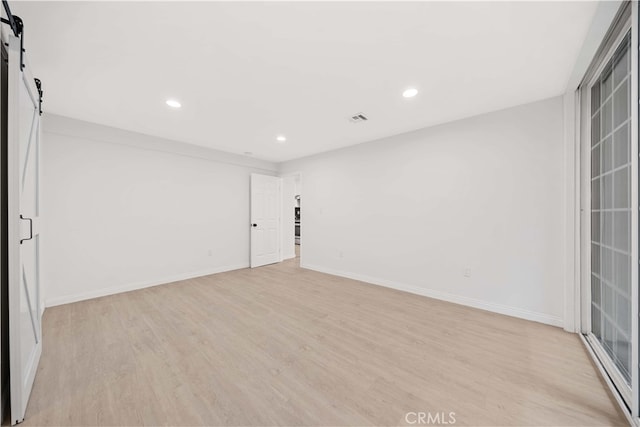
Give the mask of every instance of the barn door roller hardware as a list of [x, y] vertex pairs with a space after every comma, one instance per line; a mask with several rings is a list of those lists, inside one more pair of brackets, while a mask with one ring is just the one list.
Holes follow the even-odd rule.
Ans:
[[24, 63], [23, 59], [24, 47], [23, 49], [24, 27], [23, 22], [21, 18], [17, 16], [12, 14], [7, 0], [1, 0], [5, 11], [8, 18], [0, 18], [1, 22], [9, 25], [11, 28], [15, 37], [20, 37], [20, 65], [22, 71], [24, 68]]
[[[23, 47], [24, 31], [24, 25], [22, 19], [16, 15], [12, 14], [7, 0], [2, 0], [3, 7], [8, 18], [0, 18], [1, 22], [10, 26], [14, 35], [15, 36], [20, 38], [20, 67], [22, 71], [24, 68], [24, 64], [23, 55], [25, 51]], [[42, 115], [42, 105], [43, 93], [41, 79], [35, 78], [35, 83], [38, 91], [39, 99], [39, 114]]]
[[41, 80], [37, 78], [34, 78], [35, 83], [38, 91], [39, 99], [39, 115], [42, 115], [42, 108], [43, 93]]

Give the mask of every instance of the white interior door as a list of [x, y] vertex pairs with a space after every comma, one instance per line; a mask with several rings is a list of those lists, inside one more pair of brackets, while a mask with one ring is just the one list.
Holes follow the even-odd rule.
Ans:
[[27, 66], [22, 71], [20, 65], [20, 40], [10, 36], [9, 45], [8, 112], [8, 152], [7, 156], [8, 190], [9, 287], [10, 373], [11, 423], [16, 424], [23, 420], [42, 350], [40, 292], [40, 247], [39, 226], [40, 202], [39, 145], [40, 123], [38, 90]]
[[280, 262], [280, 202], [281, 178], [257, 174], [251, 174], [251, 255], [250, 264], [252, 268], [274, 263]]

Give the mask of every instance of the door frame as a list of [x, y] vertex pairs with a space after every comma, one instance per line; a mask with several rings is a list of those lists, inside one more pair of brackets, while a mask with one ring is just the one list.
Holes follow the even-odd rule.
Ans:
[[[302, 172], [297, 171], [295, 172], [289, 172], [279, 175], [280, 178], [283, 179], [283, 184], [285, 178], [298, 176], [300, 188], [300, 193], [302, 193]], [[281, 212], [281, 233], [280, 239], [281, 243], [281, 247], [284, 248], [285, 241], [284, 243], [285, 232], [284, 232], [286, 225], [284, 216], [284, 212]], [[285, 192], [281, 191], [281, 206], [284, 206], [284, 193]], [[281, 257], [280, 261], [284, 261], [284, 251], [281, 250]], [[300, 244], [300, 259], [302, 255], [302, 247]], [[302, 222], [300, 225], [301, 236], [302, 234]], [[303, 202], [300, 202], [301, 207]]]
[[[631, 206], [638, 206], [638, 27], [638, 6], [636, 2], [623, 2], [609, 30], [603, 39], [601, 44], [575, 93], [575, 129], [578, 146], [576, 151], [579, 169], [577, 175], [576, 192], [579, 197], [579, 230], [576, 247], [579, 253], [577, 258], [579, 262], [579, 283], [576, 294], [579, 324], [578, 330], [590, 353], [626, 414], [634, 420], [638, 420], [639, 400], [638, 385], [639, 381], [638, 352], [640, 343], [638, 337], [638, 209], [631, 209], [631, 314], [632, 318], [631, 327], [632, 354], [631, 363], [631, 384], [629, 388], [619, 387], [620, 383], [627, 386], [616, 366], [611, 362], [598, 343], [594, 343], [594, 339], [591, 328], [591, 195], [590, 176], [591, 172], [590, 111], [590, 89], [626, 35], [631, 31], [631, 116], [630, 129], [631, 151]], [[581, 119], [588, 116], [589, 120]]]

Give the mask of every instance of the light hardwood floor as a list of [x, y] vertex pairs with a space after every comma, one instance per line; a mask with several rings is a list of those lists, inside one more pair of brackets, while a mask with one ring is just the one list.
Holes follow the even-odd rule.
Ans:
[[551, 327], [298, 268], [298, 258], [277, 265], [219, 274], [47, 309], [44, 318], [44, 350], [24, 425], [404, 425], [406, 412], [454, 413], [458, 425], [501, 425], [594, 426], [627, 424], [576, 336]]

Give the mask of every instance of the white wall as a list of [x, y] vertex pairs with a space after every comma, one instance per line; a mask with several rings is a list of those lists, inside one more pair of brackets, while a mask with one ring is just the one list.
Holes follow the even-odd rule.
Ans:
[[[563, 314], [563, 207], [563, 111], [562, 96], [534, 103], [487, 114], [282, 164], [281, 173], [300, 171], [305, 184], [303, 233], [305, 250], [301, 259], [303, 267], [341, 275], [537, 321], [561, 326]], [[464, 277], [468, 268], [471, 277]]]
[[44, 222], [43, 273], [45, 298], [48, 306], [211, 273], [249, 266], [249, 185], [251, 172], [274, 175], [275, 165], [265, 162], [61, 117], [48, 115], [43, 120], [43, 148]]

